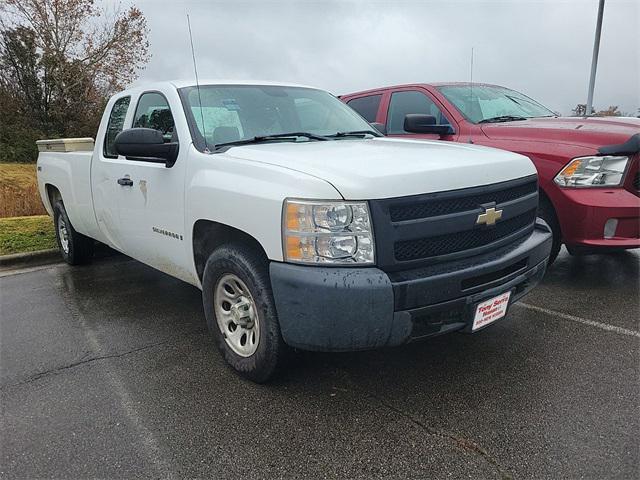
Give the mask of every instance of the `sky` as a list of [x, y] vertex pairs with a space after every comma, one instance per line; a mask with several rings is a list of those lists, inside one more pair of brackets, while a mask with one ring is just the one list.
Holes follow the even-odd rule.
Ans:
[[[238, 79], [292, 82], [324, 88], [337, 95], [388, 85], [436, 81], [469, 81], [471, 77], [471, 49], [474, 51], [473, 81], [499, 84], [523, 92], [555, 111], [569, 115], [576, 104], [586, 102], [598, 4], [598, 0], [493, 0], [405, 1], [323, 0], [273, 1], [133, 0], [146, 16], [150, 30], [151, 60], [136, 82], [194, 77], [186, 16], [190, 14], [199, 78], [204, 79]], [[621, 111], [637, 115], [640, 107], [640, 0], [606, 0], [593, 106], [598, 109], [617, 104]]]

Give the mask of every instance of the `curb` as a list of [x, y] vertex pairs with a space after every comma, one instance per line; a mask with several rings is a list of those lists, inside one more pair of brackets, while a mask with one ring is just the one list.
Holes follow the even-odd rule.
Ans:
[[63, 261], [61, 257], [58, 249], [47, 249], [49, 250], [44, 250], [6, 255], [0, 256], [0, 269], [6, 269], [27, 266], [37, 266], [61, 262]]

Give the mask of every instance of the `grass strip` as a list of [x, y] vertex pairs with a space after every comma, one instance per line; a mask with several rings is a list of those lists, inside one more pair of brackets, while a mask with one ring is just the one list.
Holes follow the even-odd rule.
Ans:
[[56, 239], [52, 219], [46, 215], [37, 215], [35, 216], [0, 218], [0, 255], [4, 255], [56, 248]]

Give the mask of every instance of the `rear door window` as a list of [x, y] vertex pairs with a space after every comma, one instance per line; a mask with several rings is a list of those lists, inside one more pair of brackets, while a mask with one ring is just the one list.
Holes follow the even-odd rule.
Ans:
[[409, 133], [404, 130], [404, 119], [407, 114], [422, 114], [434, 116], [438, 125], [451, 125], [435, 102], [423, 93], [419, 91], [401, 91], [392, 93], [388, 114], [387, 125], [387, 130], [389, 134], [402, 134]]
[[117, 158], [117, 154], [114, 147], [115, 137], [122, 131], [130, 102], [130, 95], [116, 100], [112, 108], [108, 122], [105, 138], [103, 152], [104, 157], [111, 158]]
[[377, 114], [382, 97], [382, 93], [377, 95], [371, 95], [354, 99], [347, 102], [347, 104], [356, 111], [364, 118], [371, 123], [376, 121]]

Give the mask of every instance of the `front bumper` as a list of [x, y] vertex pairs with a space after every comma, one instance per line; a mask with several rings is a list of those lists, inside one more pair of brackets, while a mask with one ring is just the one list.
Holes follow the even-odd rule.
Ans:
[[640, 248], [640, 197], [623, 188], [605, 189], [598, 188], [568, 189], [556, 188], [552, 199], [556, 209], [562, 232], [563, 241], [570, 249], [589, 248], [603, 249], [610, 248]]
[[377, 268], [347, 268], [304, 266], [272, 262], [270, 268], [271, 283], [284, 341], [290, 346], [306, 350], [327, 351], [349, 351], [399, 345], [416, 338], [422, 338], [452, 331], [468, 329], [477, 303], [507, 291], [512, 291], [510, 303], [515, 302], [531, 290], [540, 280], [544, 274], [551, 247], [551, 235], [545, 223], [538, 223], [532, 234], [516, 243], [490, 253], [452, 262], [443, 263], [408, 271], [387, 273]]

